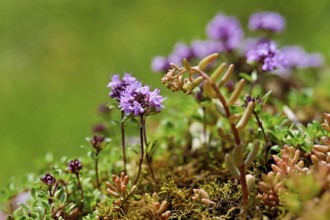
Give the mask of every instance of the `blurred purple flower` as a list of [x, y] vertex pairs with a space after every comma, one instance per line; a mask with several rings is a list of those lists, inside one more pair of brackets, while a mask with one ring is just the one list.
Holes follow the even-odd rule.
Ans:
[[247, 62], [257, 62], [261, 65], [261, 69], [264, 71], [272, 71], [276, 69], [281, 67], [286, 66], [286, 61], [284, 57], [281, 53], [277, 48], [276, 44], [272, 41], [262, 40], [257, 43], [257, 44], [255, 48], [247, 52], [246, 56], [247, 60]]
[[119, 101], [121, 94], [125, 89], [126, 87], [132, 83], [137, 81], [136, 78], [127, 73], [125, 73], [123, 79], [121, 80], [119, 75], [117, 74], [113, 75], [111, 80], [112, 81], [108, 83], [107, 87], [110, 88], [111, 88], [111, 92], [109, 94], [110, 97], [115, 99], [118, 101]]
[[250, 51], [256, 48], [257, 45], [259, 41], [259, 39], [253, 38], [246, 38], [243, 40], [242, 41], [240, 45], [240, 53], [244, 55], [249, 51]]
[[308, 54], [308, 67], [317, 68], [318, 68], [324, 65], [324, 59], [322, 55], [318, 53], [311, 53], [313, 54]]
[[96, 133], [100, 133], [102, 134], [106, 132], [107, 130], [107, 126], [102, 123], [98, 123], [97, 125], [96, 123], [92, 129], [93, 132]]
[[153, 58], [152, 62], [151, 67], [154, 72], [166, 72], [170, 67], [170, 63], [168, 59], [166, 57], [162, 56], [157, 56]]
[[209, 55], [214, 53], [218, 53], [222, 51], [222, 45], [220, 42], [216, 41], [208, 40], [204, 41], [200, 40], [197, 40], [192, 43], [192, 50], [195, 57], [199, 58], [203, 58]]
[[309, 54], [304, 51], [304, 49], [298, 46], [285, 46], [287, 47], [283, 47], [281, 51], [284, 57], [286, 58], [287, 62], [287, 67], [292, 69], [295, 68], [301, 69], [302, 68], [307, 68], [314, 67], [314, 68], [322, 66], [323, 62], [323, 57], [319, 54]]
[[192, 59], [194, 54], [191, 47], [184, 43], [177, 43], [174, 47], [173, 51], [172, 52], [169, 56], [168, 59], [170, 63], [174, 63], [178, 65], [181, 64], [183, 59], [185, 58], [188, 60]]
[[271, 32], [282, 32], [285, 27], [286, 20], [279, 14], [274, 12], [259, 12], [251, 15], [249, 21], [249, 29], [252, 30], [263, 30]]
[[122, 94], [120, 98], [120, 102], [119, 107], [122, 111], [124, 111], [126, 115], [135, 115], [133, 116], [145, 115], [158, 112], [165, 107], [161, 104], [165, 99], [159, 95], [159, 90], [155, 89], [154, 91], [150, 91], [150, 89], [148, 86], [144, 86], [139, 82], [135, 82], [128, 86]]
[[307, 56], [306, 52], [300, 47], [296, 46], [286, 46], [288, 47], [283, 47], [281, 50], [282, 54], [284, 55], [288, 62], [287, 65], [287, 67], [292, 68], [303, 68], [306, 66]]
[[244, 35], [243, 31], [241, 28], [239, 21], [234, 17], [227, 16], [223, 14], [218, 14], [208, 23], [206, 31], [209, 38], [215, 40], [219, 40], [222, 44], [223, 49], [226, 51], [231, 51], [236, 48], [237, 48]]

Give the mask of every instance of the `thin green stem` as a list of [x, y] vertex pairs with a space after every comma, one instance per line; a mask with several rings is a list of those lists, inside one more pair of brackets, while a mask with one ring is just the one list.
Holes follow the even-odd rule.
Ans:
[[267, 137], [261, 121], [257, 113], [258, 112], [253, 111], [253, 113], [257, 121], [257, 123], [263, 134], [264, 139], [265, 143], [265, 147], [263, 152], [264, 164], [265, 166], [267, 162], [267, 158], [269, 150], [268, 139]]
[[121, 115], [121, 133], [122, 149], [123, 158], [124, 168], [124, 173], [127, 174], [126, 163], [127, 165], [126, 153], [125, 136], [125, 125], [123, 120], [124, 118], [124, 113], [122, 110]]
[[143, 115], [141, 115], [140, 118], [141, 123], [140, 128], [140, 157], [138, 171], [138, 173], [134, 181], [133, 185], [135, 185], [138, 181], [140, 176], [141, 170], [142, 165], [144, 156], [144, 141], [143, 128], [142, 123], [144, 119]]
[[84, 194], [81, 184], [79, 174], [77, 171], [75, 174], [77, 179], [78, 187], [78, 188], [80, 191], [82, 204], [83, 204]]
[[[151, 165], [151, 158], [149, 153], [147, 150], [146, 154], [146, 158], [148, 167], [152, 176], [152, 179], [155, 180], [155, 177], [154, 172]], [[146, 119], [145, 117], [141, 124], [143, 129], [143, 136], [144, 138], [145, 146], [148, 146], [146, 131]]]
[[99, 151], [96, 151], [95, 158], [95, 162], [94, 160], [95, 166], [95, 171], [97, 184], [97, 188], [101, 191], [101, 185], [99, 177], [98, 163], [98, 159]]

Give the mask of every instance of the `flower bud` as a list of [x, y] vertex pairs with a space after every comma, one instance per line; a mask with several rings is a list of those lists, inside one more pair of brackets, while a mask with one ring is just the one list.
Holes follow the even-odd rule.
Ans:
[[56, 180], [51, 174], [47, 173], [42, 177], [40, 179], [44, 184], [48, 186], [52, 186], [55, 182]]
[[73, 173], [77, 173], [82, 169], [82, 165], [80, 161], [81, 160], [75, 159], [77, 160], [73, 160], [68, 163], [68, 170]]

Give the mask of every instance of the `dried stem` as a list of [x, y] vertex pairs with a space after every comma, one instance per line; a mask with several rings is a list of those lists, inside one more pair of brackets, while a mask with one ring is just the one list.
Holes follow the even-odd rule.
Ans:
[[[210, 77], [200, 69], [195, 67], [191, 70], [201, 75], [204, 79], [208, 81], [213, 89], [216, 93], [219, 99], [223, 106], [227, 119], [229, 119], [231, 115], [230, 110], [224, 97], [216, 84], [210, 81]], [[246, 169], [244, 163], [241, 164], [239, 168], [240, 174], [240, 181], [242, 189], [242, 195], [243, 205], [246, 206], [248, 205], [248, 191], [246, 179], [245, 174], [246, 176]], [[234, 123], [230, 123], [231, 130], [234, 136], [236, 147], [237, 148], [242, 147], [238, 131], [235, 124]]]

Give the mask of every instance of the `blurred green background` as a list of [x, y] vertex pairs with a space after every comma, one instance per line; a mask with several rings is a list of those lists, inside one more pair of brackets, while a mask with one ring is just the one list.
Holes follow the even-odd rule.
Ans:
[[76, 157], [82, 153], [79, 146], [85, 143], [85, 137], [91, 135], [91, 126], [99, 120], [96, 111], [100, 103], [108, 102], [108, 90], [106, 86], [112, 73], [131, 72], [145, 83], [154, 86], [161, 86], [164, 93], [171, 94], [160, 85], [160, 76], [151, 72], [150, 63], [153, 56], [160, 54], [167, 55], [177, 41], [184, 41], [188, 43], [197, 38], [205, 38], [205, 25], [218, 11], [239, 17], [244, 28], [251, 13], [262, 10], [269, 10], [281, 12], [287, 18], [287, 27], [280, 39], [281, 44], [302, 44], [308, 52], [318, 51], [323, 53], [328, 61], [330, 44], [330, 1], [326, 0], [311, 1], [305, 0], [280, 0], [276, 1], [244, 0], [157, 0], [131, 1], [99, 0], [55, 0], [26, 1], [16, 0], [1, 0], [0, 5], [0, 158], [0, 186], [3, 186], [10, 176], [16, 176], [18, 180], [26, 173], [36, 169], [35, 161], [50, 152], [56, 155], [65, 155]]

